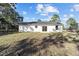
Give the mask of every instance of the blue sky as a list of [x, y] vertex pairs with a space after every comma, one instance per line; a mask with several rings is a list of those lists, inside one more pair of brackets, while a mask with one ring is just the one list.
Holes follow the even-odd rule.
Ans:
[[69, 19], [67, 18], [71, 17], [75, 18], [78, 23], [79, 21], [79, 4], [77, 3], [18, 3], [16, 6], [17, 9], [15, 10], [18, 12], [20, 12], [18, 13], [24, 17], [24, 20], [22, 21], [26, 22], [33, 21], [38, 21], [36, 20], [41, 19], [43, 21], [49, 21], [52, 16], [54, 15], [52, 14], [58, 14], [60, 16], [61, 22], [65, 24], [65, 22]]

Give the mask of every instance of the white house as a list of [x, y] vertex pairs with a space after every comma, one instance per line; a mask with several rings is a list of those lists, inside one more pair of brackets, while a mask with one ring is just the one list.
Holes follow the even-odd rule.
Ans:
[[23, 23], [19, 23], [19, 32], [62, 32], [63, 28], [62, 24], [60, 23], [47, 22], [21, 22]]

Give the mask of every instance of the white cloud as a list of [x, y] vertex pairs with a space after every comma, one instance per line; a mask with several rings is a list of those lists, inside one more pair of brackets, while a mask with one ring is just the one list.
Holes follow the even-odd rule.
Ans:
[[72, 12], [75, 11], [79, 11], [79, 4], [75, 4], [75, 6], [74, 4], [71, 10]]
[[41, 12], [44, 8], [45, 7], [41, 4], [38, 4], [36, 8], [37, 12]]
[[79, 11], [79, 3], [78, 5], [74, 5], [74, 9], [77, 11]]
[[66, 14], [64, 14], [64, 18], [68, 17], [68, 15]]
[[47, 6], [45, 9], [46, 12], [55, 12], [59, 13], [58, 9], [52, 6]]
[[64, 16], [63, 21], [67, 21], [69, 19], [65, 17]]
[[23, 11], [22, 14], [25, 15], [28, 13], [25, 11]]
[[69, 10], [72, 12], [75, 10], [73, 8]]
[[38, 4], [36, 7], [37, 12], [35, 13], [39, 13], [44, 16], [47, 15], [49, 14], [47, 13], [54, 13], [52, 12], [59, 13], [59, 11], [56, 7], [49, 5], [42, 4]]
[[74, 15], [72, 14], [70, 14], [70, 17], [74, 17]]
[[44, 13], [39, 14], [43, 16], [48, 16], [48, 14]]
[[74, 17], [74, 14], [64, 14], [64, 18]]

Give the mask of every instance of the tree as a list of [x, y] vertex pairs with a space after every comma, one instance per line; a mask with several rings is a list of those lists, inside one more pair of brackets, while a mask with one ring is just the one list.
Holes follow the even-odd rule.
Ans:
[[41, 22], [41, 19], [38, 19], [38, 22]]
[[21, 16], [15, 11], [16, 7], [14, 6], [17, 4], [13, 3], [3, 3], [5, 4], [1, 3], [0, 6], [2, 6], [4, 8], [2, 12], [2, 16], [6, 19], [4, 20], [8, 22], [13, 22], [11, 23], [16, 22], [17, 22], [17, 18]]
[[53, 22], [60, 22], [60, 18], [58, 14], [55, 14], [52, 16], [50, 21]]
[[73, 18], [69, 18], [67, 21], [68, 29], [73, 30], [73, 29], [77, 29], [78, 27], [78, 25], [75, 19]]
[[[0, 14], [0, 18], [4, 18], [4, 19], [6, 23], [5, 27], [7, 32], [9, 26], [14, 26], [16, 27], [19, 22], [20, 17], [22, 17], [18, 14], [19, 13], [15, 11], [16, 7], [14, 6], [17, 4], [13, 3], [3, 3], [5, 4], [1, 3], [0, 2], [0, 6], [3, 7], [2, 14]], [[9, 25], [9, 24], [10, 24], [11, 25]]]
[[65, 31], [65, 29], [64, 24], [62, 22], [62, 26]]

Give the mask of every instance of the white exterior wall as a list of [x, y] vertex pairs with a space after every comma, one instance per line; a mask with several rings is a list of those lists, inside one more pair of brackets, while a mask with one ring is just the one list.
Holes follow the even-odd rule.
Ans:
[[23, 26], [21, 25], [19, 25], [19, 32], [23, 32]]
[[[37, 25], [37, 27], [36, 29], [34, 25], [29, 26], [23, 25], [19, 25], [19, 32], [43, 32], [45, 31], [42, 31], [42, 25]], [[47, 31], [46, 32], [62, 32], [63, 28], [62, 30], [62, 26], [58, 26], [59, 30], [57, 30], [56, 31], [55, 26], [47, 25]]]

